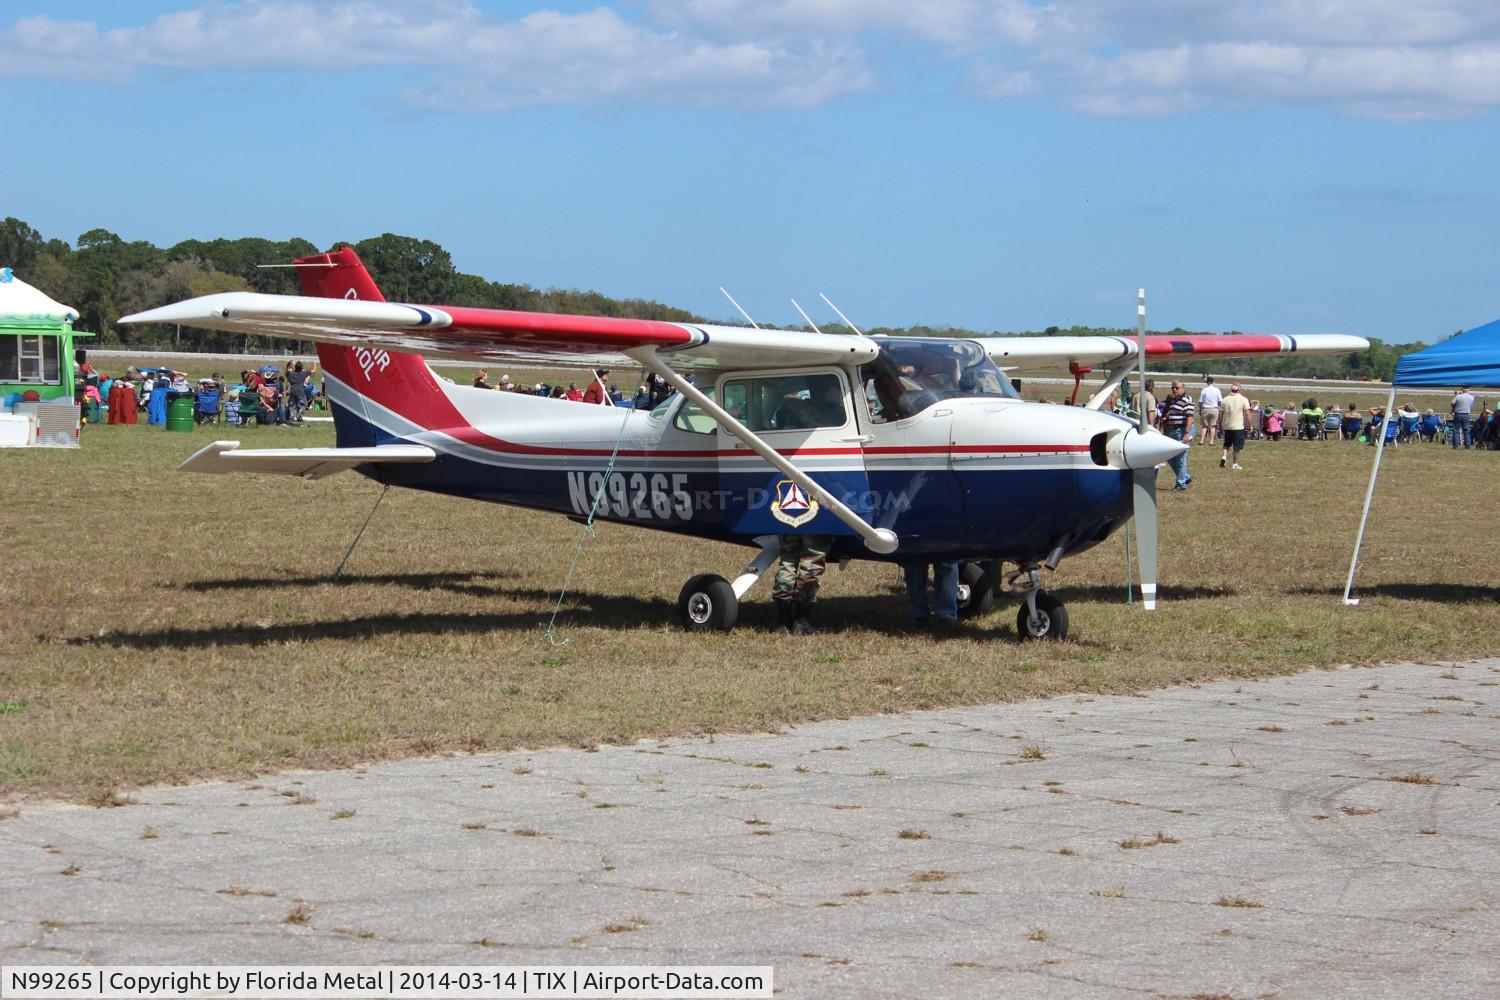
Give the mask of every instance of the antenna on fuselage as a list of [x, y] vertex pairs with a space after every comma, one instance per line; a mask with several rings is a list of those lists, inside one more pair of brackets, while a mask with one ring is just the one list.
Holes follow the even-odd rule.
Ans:
[[790, 298], [791, 302], [805, 321], [816, 332], [821, 334], [821, 329], [812, 321], [810, 317], [800, 305], [795, 298]]
[[852, 323], [832, 301], [825, 294], [820, 292], [820, 297], [829, 305], [845, 324], [857, 334], [863, 336], [862, 331]]
[[720, 290], [729, 301], [752, 326], [758, 330], [761, 329], [758, 325], [723, 286], [720, 286]]

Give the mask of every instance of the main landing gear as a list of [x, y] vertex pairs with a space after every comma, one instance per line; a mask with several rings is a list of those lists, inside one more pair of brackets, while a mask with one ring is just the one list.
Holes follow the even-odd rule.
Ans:
[[1006, 575], [1006, 582], [1024, 596], [1017, 614], [1017, 634], [1022, 639], [1065, 639], [1068, 632], [1068, 616], [1064, 604], [1041, 588], [1038, 565], [1032, 564], [1020, 568]]
[[678, 606], [679, 621], [686, 630], [693, 632], [721, 631], [726, 632], [732, 630], [737, 622], [740, 600], [773, 563], [779, 552], [779, 539], [773, 535], [757, 537], [756, 541], [762, 548], [756, 557], [732, 583], [715, 574], [698, 574], [687, 580], [679, 595]]
[[731, 631], [738, 620], [739, 602], [730, 583], [721, 576], [704, 573], [690, 578], [680, 592], [678, 603], [679, 618], [684, 628], [693, 632], [716, 631]]
[[996, 581], [998, 577], [998, 563], [964, 562], [959, 565], [959, 580], [957, 592], [958, 614], [960, 620], [980, 617], [993, 610], [996, 599]]

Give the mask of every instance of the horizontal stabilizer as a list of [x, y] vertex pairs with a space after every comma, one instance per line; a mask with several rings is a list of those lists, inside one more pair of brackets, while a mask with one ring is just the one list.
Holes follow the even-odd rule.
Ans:
[[418, 445], [393, 445], [353, 448], [255, 449], [240, 451], [238, 441], [221, 441], [205, 446], [179, 466], [179, 471], [218, 474], [236, 472], [289, 475], [310, 479], [319, 479], [366, 464], [407, 463], [431, 462], [437, 455], [431, 448]]

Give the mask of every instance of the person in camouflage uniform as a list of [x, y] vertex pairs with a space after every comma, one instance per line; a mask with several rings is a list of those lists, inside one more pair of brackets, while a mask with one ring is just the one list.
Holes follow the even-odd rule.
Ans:
[[780, 536], [780, 548], [772, 595], [780, 633], [794, 635], [816, 635], [819, 631], [808, 621], [808, 614], [815, 601], [821, 578], [826, 569], [827, 555], [833, 540], [831, 536], [788, 534]]

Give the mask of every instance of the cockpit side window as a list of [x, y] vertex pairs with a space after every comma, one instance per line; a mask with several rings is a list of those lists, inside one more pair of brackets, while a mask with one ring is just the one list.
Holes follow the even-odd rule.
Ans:
[[[686, 398], [673, 420], [674, 426], [681, 430], [693, 433], [713, 433], [717, 428], [717, 421], [704, 411], [692, 400]], [[715, 396], [716, 388], [713, 384], [700, 387], [702, 392], [712, 400]]]
[[877, 423], [908, 418], [943, 399], [974, 397], [1019, 398], [1018, 393], [978, 344], [966, 340], [930, 338], [880, 338], [881, 351], [876, 359], [861, 369], [861, 378], [872, 416]]

